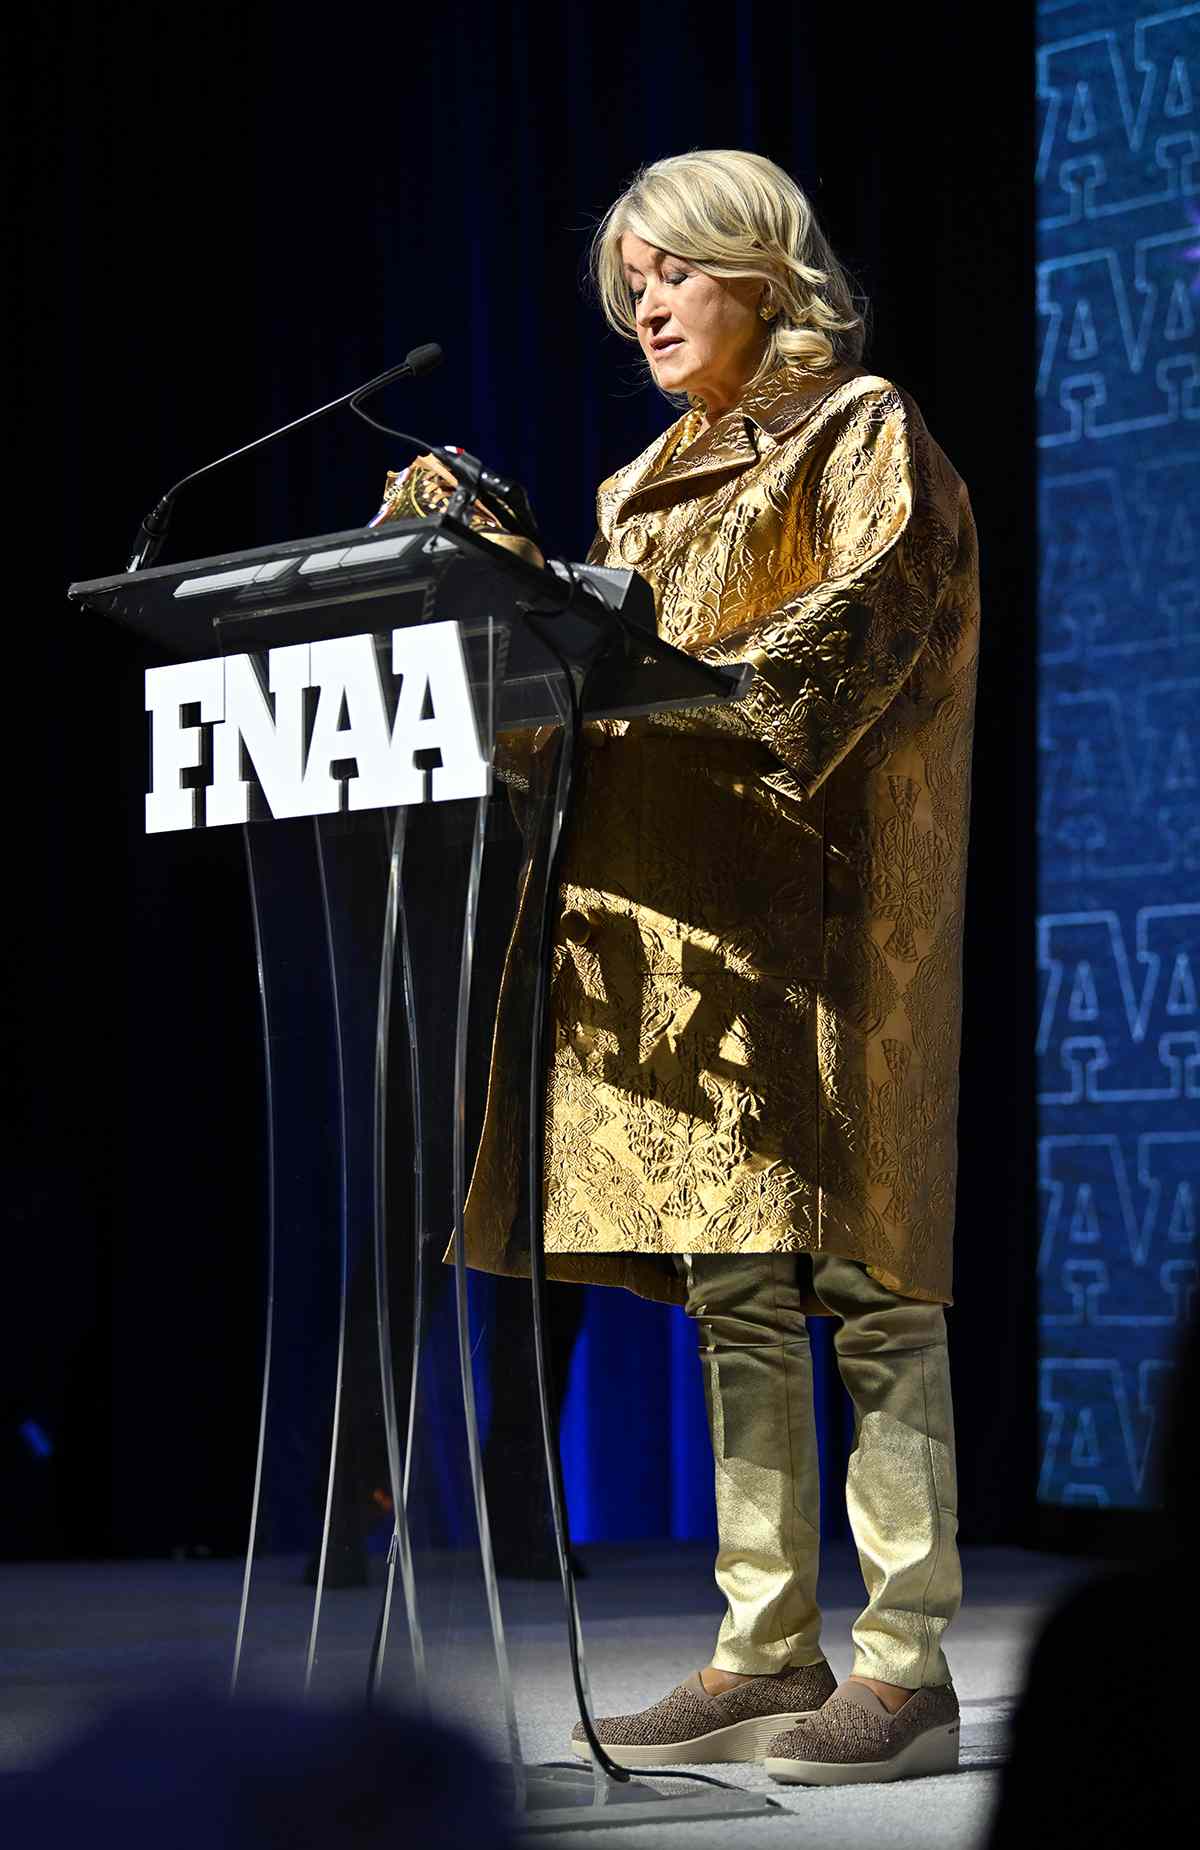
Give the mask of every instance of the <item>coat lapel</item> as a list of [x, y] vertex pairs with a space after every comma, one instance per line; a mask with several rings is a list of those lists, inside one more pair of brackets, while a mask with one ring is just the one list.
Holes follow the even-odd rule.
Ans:
[[680, 453], [671, 457], [662, 469], [655, 465], [679, 429], [673, 425], [642, 466], [643, 458], [614, 481], [614, 498], [611, 517], [615, 526], [648, 500], [669, 502], [679, 498], [695, 482], [716, 475], [729, 475], [740, 471], [759, 458], [752, 428], [739, 406], [726, 413]]
[[860, 369], [841, 364], [823, 375], [806, 374], [794, 367], [782, 366], [753, 388], [694, 441], [659, 469], [657, 460], [672, 447], [683, 419], [679, 420], [634, 461], [603, 484], [600, 493], [608, 531], [647, 501], [672, 501], [687, 493], [695, 483], [710, 477], [737, 474], [781, 442], [812, 413], [817, 404]]

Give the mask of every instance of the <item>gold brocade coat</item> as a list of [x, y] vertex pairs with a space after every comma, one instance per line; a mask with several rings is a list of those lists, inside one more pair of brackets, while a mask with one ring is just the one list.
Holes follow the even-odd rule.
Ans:
[[[660, 634], [678, 648], [757, 671], [748, 699], [725, 708], [587, 724], [553, 952], [551, 1066], [546, 1104], [546, 1251], [549, 1276], [625, 1285], [645, 1295], [680, 1302], [684, 1288], [671, 1254], [820, 1251], [858, 1260], [891, 1289], [920, 1299], [951, 1301], [963, 911], [979, 617], [977, 543], [968, 493], [905, 392], [860, 368], [843, 364], [822, 375], [782, 366], [690, 443], [687, 416], [600, 486], [593, 562], [634, 567], [653, 586]], [[464, 1221], [469, 1264], [501, 1272], [528, 1271], [527, 1236], [518, 1229], [520, 1087], [528, 1055], [527, 1015], [511, 949], [495, 1034], [487, 1112]], [[523, 735], [532, 775], [549, 735]]]

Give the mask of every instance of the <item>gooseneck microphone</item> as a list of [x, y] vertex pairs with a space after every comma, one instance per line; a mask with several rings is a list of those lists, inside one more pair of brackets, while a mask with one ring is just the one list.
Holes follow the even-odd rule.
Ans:
[[203, 475], [244, 454], [280, 436], [341, 406], [369, 395], [398, 379], [418, 377], [434, 369], [444, 357], [438, 344], [428, 343], [414, 348], [401, 363], [388, 369], [368, 382], [212, 461], [182, 478], [164, 495], [140, 524], [133, 549], [126, 566], [127, 572], [135, 572], [152, 564], [165, 540], [175, 500], [182, 489]]

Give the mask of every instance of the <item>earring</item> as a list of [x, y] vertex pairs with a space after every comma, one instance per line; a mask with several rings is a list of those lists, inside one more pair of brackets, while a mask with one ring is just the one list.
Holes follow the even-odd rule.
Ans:
[[768, 293], [759, 304], [758, 313], [763, 322], [770, 322], [778, 311], [771, 301]]

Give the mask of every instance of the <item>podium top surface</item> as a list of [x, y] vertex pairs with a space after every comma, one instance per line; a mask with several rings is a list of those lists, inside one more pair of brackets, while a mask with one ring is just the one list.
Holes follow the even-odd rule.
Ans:
[[[234, 551], [74, 583], [67, 589], [70, 600], [132, 629], [181, 661], [371, 630], [380, 631], [436, 619], [456, 621], [468, 635], [498, 623], [511, 630], [508, 682], [543, 681], [553, 660], [526, 620], [530, 609], [549, 611], [570, 598], [572, 609], [549, 617], [556, 646], [569, 660], [592, 659], [606, 639], [622, 644], [620, 662], [612, 661], [586, 710], [616, 715], [738, 699], [753, 678], [751, 669], [714, 667], [672, 647], [655, 634], [650, 588], [631, 571], [556, 562], [540, 569], [445, 517], [393, 522], [377, 530], [359, 528]], [[543, 699], [520, 701], [513, 685], [514, 718], [532, 719]]]
[[[302, 640], [335, 633], [346, 624], [332, 612], [348, 602], [415, 591], [437, 582], [451, 564], [472, 565], [475, 593], [485, 572], [475, 561], [465, 559], [456, 540], [443, 534], [441, 520], [394, 521], [381, 529], [358, 528], [207, 556], [71, 584], [66, 595], [83, 607], [111, 618], [182, 657], [211, 654], [220, 650], [222, 629], [245, 622], [256, 646], [266, 646], [268, 640], [251, 618], [290, 615], [286, 640]], [[314, 627], [305, 623], [305, 612], [326, 614]]]
[[[154, 596], [173, 595], [176, 586], [192, 577], [210, 577], [230, 569], [262, 565], [271, 559], [299, 559], [309, 554], [346, 549], [358, 544], [374, 553], [378, 561], [401, 556], [413, 539], [438, 529], [440, 523], [434, 520], [397, 520], [377, 529], [362, 527], [248, 548], [233, 549], [193, 559], [148, 567], [134, 573], [126, 572], [72, 583], [68, 588], [68, 597], [91, 608], [106, 609], [115, 600], [141, 586]], [[399, 538], [406, 542], [403, 548], [386, 544]]]

